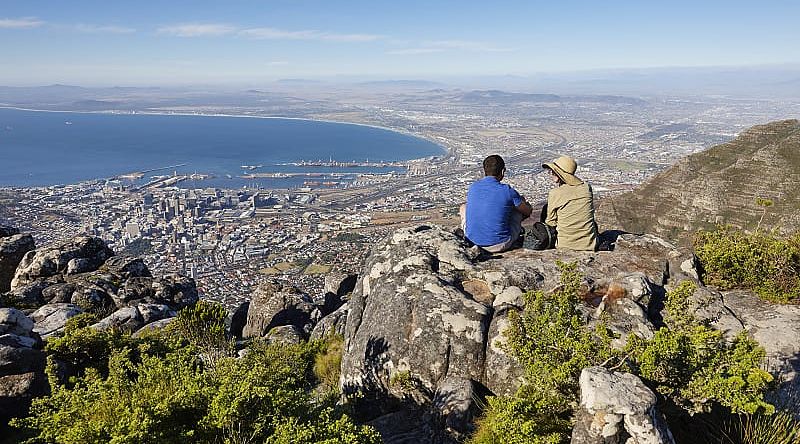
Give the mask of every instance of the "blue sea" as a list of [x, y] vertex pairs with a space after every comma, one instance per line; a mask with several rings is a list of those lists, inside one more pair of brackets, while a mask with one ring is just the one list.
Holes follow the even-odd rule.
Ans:
[[[201, 173], [215, 176], [209, 179], [184, 181], [179, 186], [233, 188], [243, 187], [290, 188], [317, 181], [335, 181], [345, 183], [359, 173], [403, 172], [400, 167], [302, 167], [284, 164], [303, 160], [353, 162], [400, 161], [446, 154], [441, 146], [423, 139], [375, 127], [307, 120], [247, 118], [243, 117], [46, 112], [0, 109], [0, 186], [45, 186], [108, 178], [128, 173], [150, 170], [140, 182], [145, 182], [155, 175]], [[308, 173], [309, 177], [243, 179], [246, 173]], [[243, 165], [259, 166], [244, 170]], [[185, 166], [164, 168], [181, 164]]]

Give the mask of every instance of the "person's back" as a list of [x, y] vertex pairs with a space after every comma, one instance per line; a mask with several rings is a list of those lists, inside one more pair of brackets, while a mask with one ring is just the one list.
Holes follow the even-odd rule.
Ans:
[[531, 210], [530, 206], [518, 192], [508, 185], [501, 183], [505, 172], [505, 163], [499, 155], [487, 156], [483, 163], [485, 177], [472, 184], [467, 192], [467, 202], [460, 210], [464, 232], [467, 239], [491, 252], [502, 252], [514, 247], [522, 232], [521, 221], [530, 215]]
[[596, 250], [598, 245], [598, 231], [594, 215], [593, 192], [590, 185], [574, 176], [577, 166], [574, 160], [566, 155], [554, 161], [543, 165], [543, 167], [550, 170], [556, 181], [557, 186], [548, 193], [547, 211], [544, 223], [556, 227], [557, 233], [556, 247], [560, 249], [583, 250]]

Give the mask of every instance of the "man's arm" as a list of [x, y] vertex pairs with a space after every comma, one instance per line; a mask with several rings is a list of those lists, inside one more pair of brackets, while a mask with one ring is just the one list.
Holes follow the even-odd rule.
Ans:
[[515, 207], [517, 211], [521, 213], [523, 215], [523, 219], [527, 219], [531, 215], [532, 211], [532, 207], [523, 197], [522, 200], [519, 205]]

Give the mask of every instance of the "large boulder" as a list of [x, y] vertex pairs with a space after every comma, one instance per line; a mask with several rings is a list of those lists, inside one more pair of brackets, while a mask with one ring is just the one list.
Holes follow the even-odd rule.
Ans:
[[275, 283], [267, 282], [259, 286], [253, 293], [247, 314], [247, 320], [242, 333], [244, 338], [257, 337], [265, 337], [273, 327], [290, 325], [294, 326], [306, 336], [310, 333], [313, 327], [312, 314], [314, 307], [310, 298], [305, 294], [296, 288]]
[[14, 235], [19, 234], [19, 229], [17, 228], [5, 225], [0, 225], [0, 238], [9, 237]]
[[[356, 412], [368, 419], [387, 414], [413, 414], [402, 405], [410, 397], [428, 413], [457, 425], [463, 415], [446, 412], [435, 401], [437, 394], [446, 392], [445, 381], [470, 381], [470, 386], [484, 388], [497, 395], [512, 395], [525, 380], [525, 371], [508, 348], [506, 335], [512, 313], [524, 310], [526, 291], [551, 291], [560, 286], [561, 270], [557, 262], [575, 263], [582, 278], [580, 310], [589, 326], [602, 322], [621, 336], [613, 345], [622, 348], [630, 334], [649, 339], [662, 324], [660, 318], [666, 285], [686, 279], [697, 279], [692, 254], [654, 236], [622, 234], [614, 238], [614, 251], [584, 252], [551, 250], [537, 251], [522, 249], [488, 256], [442, 228], [424, 225], [400, 229], [374, 246], [363, 267], [347, 306], [340, 385], [344, 393], [364, 395], [356, 402]], [[321, 319], [313, 334], [314, 338], [336, 329], [339, 311]], [[398, 394], [393, 380], [411, 380], [412, 393]], [[429, 439], [419, 442], [442, 442], [447, 439], [460, 439], [458, 427], [450, 427], [439, 441]]]
[[662, 416], [656, 409], [657, 396], [639, 378], [632, 374], [613, 372], [601, 367], [588, 367], [581, 372], [580, 380], [581, 401], [571, 439], [571, 444], [605, 444], [625, 442], [631, 444], [674, 444], [674, 439]]
[[28, 235], [20, 235], [18, 234], [7, 237], [0, 237], [0, 293], [11, 290], [11, 282], [18, 266], [27, 252], [34, 250], [35, 246], [32, 236]]
[[47, 393], [47, 379], [44, 373], [45, 361], [45, 354], [39, 349], [42, 345], [39, 336], [33, 330], [34, 322], [21, 311], [11, 308], [0, 308], [0, 429], [12, 418], [26, 415], [32, 399]]
[[345, 303], [333, 312], [322, 318], [316, 323], [310, 335], [310, 339], [323, 339], [335, 335], [343, 336], [345, 330], [346, 322], [349, 310], [349, 305]]
[[188, 277], [177, 275], [171, 275], [159, 278], [154, 278], [142, 276], [132, 276], [124, 281], [118, 292], [112, 296], [118, 307], [147, 303], [169, 305], [174, 311], [196, 304], [199, 299], [195, 281]]
[[23, 258], [17, 269], [11, 284], [12, 289], [18, 288], [40, 278], [44, 278], [60, 274], [76, 274], [96, 270], [110, 257], [115, 255], [102, 239], [96, 237], [80, 236], [59, 246], [55, 247], [29, 251]]
[[34, 311], [31, 316], [35, 323], [33, 331], [39, 334], [43, 338], [47, 338], [54, 335], [60, 335], [63, 333], [66, 323], [69, 319], [84, 312], [79, 306], [68, 303], [57, 303], [55, 304], [47, 304]]
[[118, 310], [91, 326], [93, 328], [101, 330], [115, 329], [132, 333], [153, 322], [176, 316], [176, 312], [166, 305], [160, 304], [138, 304], [140, 305], [124, 307]]

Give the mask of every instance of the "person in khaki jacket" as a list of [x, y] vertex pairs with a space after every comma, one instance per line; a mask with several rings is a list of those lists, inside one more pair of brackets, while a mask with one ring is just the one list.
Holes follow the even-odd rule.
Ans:
[[562, 156], [552, 162], [543, 164], [542, 167], [549, 170], [556, 186], [549, 192], [544, 220], [547, 225], [556, 227], [557, 235], [556, 248], [560, 249], [596, 251], [598, 247], [598, 230], [594, 215], [593, 192], [591, 186], [574, 175], [577, 165], [574, 159], [568, 156]]

